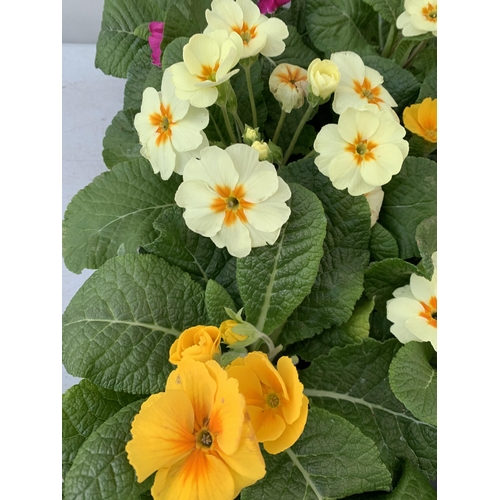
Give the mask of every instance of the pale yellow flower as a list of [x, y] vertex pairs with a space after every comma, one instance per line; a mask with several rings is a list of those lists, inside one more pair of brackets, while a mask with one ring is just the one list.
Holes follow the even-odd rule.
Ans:
[[258, 141], [254, 141], [251, 146], [253, 148], [259, 153], [259, 160], [265, 160], [268, 158], [269, 152], [269, 147], [267, 143], [265, 142]]
[[411, 132], [420, 136], [429, 142], [437, 143], [437, 99], [426, 98], [421, 103], [412, 105], [406, 108], [403, 113], [403, 122], [406, 128], [411, 131]]
[[201, 325], [189, 328], [181, 333], [179, 337], [171, 346], [169, 354], [169, 360], [172, 364], [177, 365], [184, 359], [192, 359], [203, 362], [213, 359], [216, 354], [220, 354], [220, 333], [219, 329], [213, 326], [204, 326]]
[[437, 36], [437, 0], [404, 0], [405, 11], [398, 17], [396, 25], [398, 29], [402, 29], [403, 36], [409, 37], [421, 35], [430, 32], [435, 36]]
[[379, 217], [380, 212], [384, 197], [384, 192], [381, 187], [377, 187], [369, 192], [364, 194], [364, 195], [368, 202], [370, 208], [371, 218], [371, 227], [373, 227], [377, 221]]
[[337, 88], [339, 84], [341, 76], [337, 65], [330, 60], [320, 60], [319, 58], [312, 61], [309, 66], [307, 71], [308, 79], [312, 93], [316, 96], [320, 97], [323, 99], [328, 99]]
[[290, 113], [294, 109], [301, 107], [307, 94], [308, 83], [306, 70], [292, 64], [282, 63], [277, 66], [270, 75], [269, 84], [270, 89], [277, 101], [280, 102], [282, 108], [286, 113]]

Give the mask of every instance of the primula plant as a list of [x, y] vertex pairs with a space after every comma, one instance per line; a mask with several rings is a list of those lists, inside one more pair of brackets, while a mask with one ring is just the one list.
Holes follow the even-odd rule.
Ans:
[[415, 0], [138, 0], [105, 0], [95, 66], [111, 76], [126, 78], [123, 108], [110, 123], [103, 141], [103, 161], [109, 169], [72, 198], [63, 221], [63, 255], [69, 271], [95, 270], [71, 301], [63, 316], [63, 363], [70, 374], [83, 379], [63, 394], [63, 495], [66, 500], [232, 500], [435, 499], [437, 407], [437, 94], [437, 3]]

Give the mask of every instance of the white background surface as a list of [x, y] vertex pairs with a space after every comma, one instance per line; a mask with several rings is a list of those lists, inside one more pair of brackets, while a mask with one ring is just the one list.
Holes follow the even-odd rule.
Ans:
[[96, 43], [100, 29], [104, 0], [62, 0], [62, 43]]

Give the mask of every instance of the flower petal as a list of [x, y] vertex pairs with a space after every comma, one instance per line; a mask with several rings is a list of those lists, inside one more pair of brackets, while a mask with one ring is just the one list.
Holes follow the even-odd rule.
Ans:
[[285, 421], [283, 419], [276, 411], [270, 408], [265, 408], [253, 406], [247, 406], [247, 408], [258, 442], [274, 441], [283, 433], [286, 427]]
[[251, 240], [246, 225], [241, 222], [237, 217], [235, 222], [229, 226], [222, 224], [221, 230], [216, 234], [211, 237], [216, 246], [220, 248], [226, 247], [229, 253], [233, 256], [239, 258], [247, 256], [251, 250]]
[[298, 373], [291, 359], [287, 356], [282, 356], [278, 361], [277, 368], [285, 383], [289, 397], [288, 400], [282, 397], [282, 410], [285, 421], [288, 424], [292, 424], [299, 417], [301, 409], [304, 386], [299, 380]]
[[285, 23], [278, 18], [274, 17], [275, 18], [268, 18], [267, 21], [259, 25], [258, 29], [259, 33], [265, 33], [267, 36], [266, 44], [261, 51], [261, 54], [268, 57], [275, 57], [283, 53], [285, 49], [285, 44], [284, 40], [289, 36], [289, 32]]
[[172, 142], [175, 149], [182, 152], [196, 149], [201, 143], [203, 139], [200, 131], [208, 125], [209, 117], [209, 112], [205, 109], [200, 109], [192, 107], [188, 105], [189, 109], [183, 118], [172, 126]]
[[411, 291], [417, 300], [429, 304], [431, 297], [436, 297], [436, 290], [435, 286], [432, 282], [428, 280], [423, 277], [412, 274], [410, 278], [410, 283]]
[[171, 176], [175, 167], [176, 155], [175, 151], [172, 146], [171, 141], [167, 139], [166, 141], [157, 145], [157, 134], [154, 136], [150, 137], [145, 146], [146, 146], [151, 164], [155, 173], [159, 172], [163, 180], [168, 180]]

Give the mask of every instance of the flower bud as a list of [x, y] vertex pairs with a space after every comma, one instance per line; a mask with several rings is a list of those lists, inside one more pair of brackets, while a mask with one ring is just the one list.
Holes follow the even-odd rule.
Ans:
[[254, 141], [251, 146], [253, 148], [258, 151], [259, 155], [259, 160], [262, 161], [267, 159], [268, 157], [269, 151], [269, 147], [266, 142]]
[[258, 127], [254, 129], [245, 124], [245, 130], [243, 134], [243, 140], [247, 145], [252, 146], [252, 144], [256, 141], [260, 140], [260, 135], [258, 131]]
[[294, 109], [299, 108], [303, 105], [307, 90], [308, 85], [307, 78], [307, 73], [304, 69], [294, 65], [283, 63], [277, 66], [271, 74], [269, 81], [270, 89], [276, 99], [281, 105], [283, 111], [289, 113]]
[[337, 89], [340, 81], [340, 73], [337, 65], [330, 60], [321, 60], [318, 58], [311, 62], [307, 70], [307, 74], [311, 92], [316, 96], [325, 100], [329, 98], [333, 92]]
[[240, 324], [236, 321], [232, 320], [226, 320], [219, 327], [221, 335], [223, 340], [226, 344], [231, 345], [237, 342], [246, 340], [248, 336], [246, 335], [235, 333], [233, 330], [233, 328]]
[[178, 338], [171, 346], [169, 354], [169, 362], [177, 366], [183, 359], [192, 359], [203, 362], [213, 359], [216, 354], [220, 354], [220, 340], [221, 336], [218, 328], [213, 326], [206, 326], [201, 325], [186, 329]]

